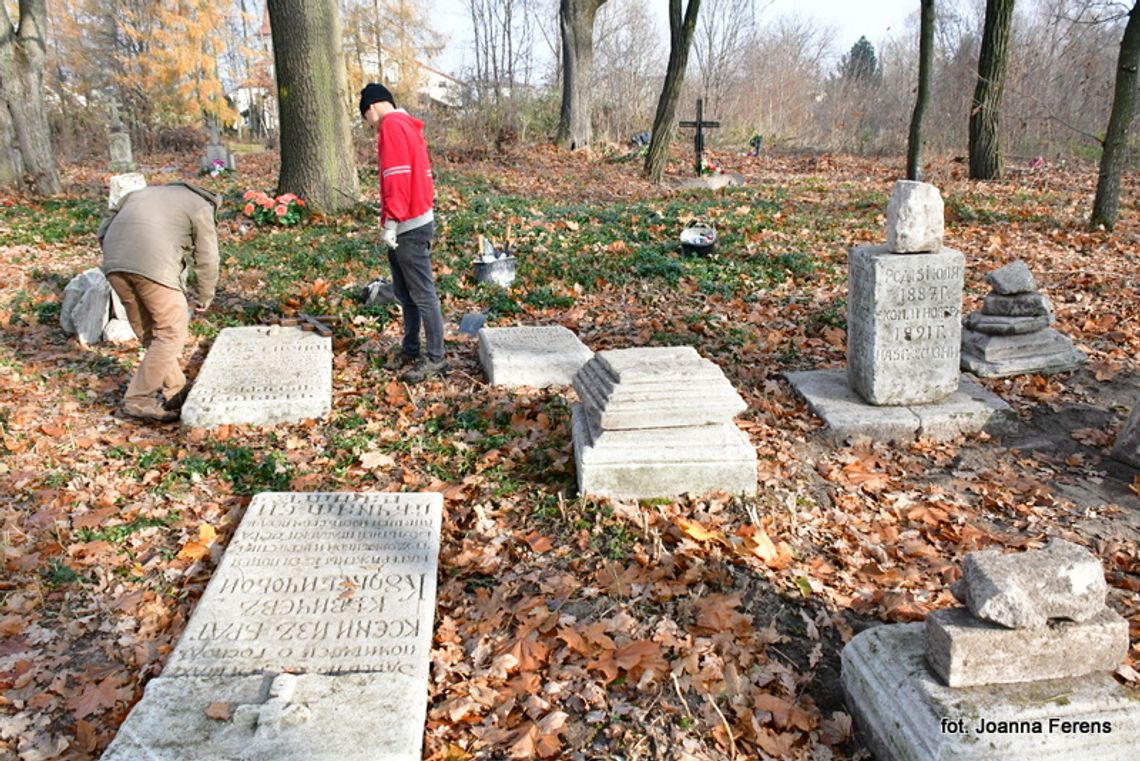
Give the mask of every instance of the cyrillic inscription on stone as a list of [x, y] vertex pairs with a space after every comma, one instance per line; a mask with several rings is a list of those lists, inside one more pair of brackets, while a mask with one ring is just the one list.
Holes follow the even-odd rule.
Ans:
[[164, 677], [259, 674], [265, 671], [326, 674], [376, 672], [422, 677], [426, 683], [433, 621], [442, 501], [440, 494], [263, 493], [254, 498], [164, 672]]
[[268, 326], [228, 328], [220, 332], [206, 359], [182, 410], [182, 423], [194, 427], [212, 427], [225, 424], [270, 424], [322, 417], [331, 409], [332, 387], [332, 358], [331, 339], [293, 327]]
[[958, 386], [964, 256], [959, 252], [948, 248], [934, 253], [902, 256], [891, 253], [885, 246], [867, 246], [852, 248], [849, 258], [848, 314], [848, 371], [851, 387], [868, 402], [878, 405], [897, 405], [935, 402], [954, 392]]

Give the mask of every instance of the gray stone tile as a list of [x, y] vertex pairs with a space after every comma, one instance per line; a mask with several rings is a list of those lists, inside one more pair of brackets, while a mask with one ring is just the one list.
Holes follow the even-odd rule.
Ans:
[[1017, 260], [1009, 264], [991, 272], [986, 275], [986, 281], [992, 288], [995, 293], [1002, 295], [1013, 295], [1036, 292], [1037, 287], [1034, 277], [1025, 262], [1021, 260]]
[[528, 386], [537, 388], [572, 384], [575, 373], [593, 356], [593, 352], [571, 331], [563, 326], [484, 327], [478, 331], [479, 343], [478, 355], [483, 369], [490, 385], [510, 387]]

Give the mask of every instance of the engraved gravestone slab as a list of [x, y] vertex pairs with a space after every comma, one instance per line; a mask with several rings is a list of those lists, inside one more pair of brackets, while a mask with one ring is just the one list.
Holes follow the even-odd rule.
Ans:
[[294, 327], [272, 326], [226, 328], [219, 333], [183, 406], [181, 420], [187, 426], [205, 428], [226, 424], [268, 425], [321, 417], [330, 412], [332, 396], [332, 356], [331, 339]]
[[422, 755], [443, 495], [436, 493], [266, 493], [255, 497], [161, 676], [152, 680], [103, 757], [104, 761], [134, 761], [141, 758], [175, 761], [261, 760], [268, 761], [419, 761]]
[[953, 393], [958, 388], [964, 258], [959, 251], [944, 248], [934, 253], [897, 255], [884, 246], [859, 246], [849, 252], [848, 311], [848, 377], [851, 388], [872, 405], [904, 405], [936, 402]]
[[593, 352], [571, 331], [563, 326], [529, 326], [494, 328], [484, 327], [478, 331], [479, 345], [479, 359], [490, 384], [508, 387], [529, 386], [538, 388], [557, 385], [570, 385], [576, 372], [593, 356]]
[[430, 647], [442, 503], [439, 494], [316, 494], [270, 493], [258, 495], [251, 503], [221, 563], [164, 670], [164, 676], [257, 674], [266, 671], [301, 673], [386, 672], [427, 675], [427, 658]]

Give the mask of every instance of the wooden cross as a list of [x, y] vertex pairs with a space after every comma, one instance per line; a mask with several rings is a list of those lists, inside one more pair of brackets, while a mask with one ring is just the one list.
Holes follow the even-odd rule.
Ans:
[[702, 156], [704, 148], [704, 128], [716, 128], [720, 126], [719, 121], [705, 121], [703, 118], [703, 99], [697, 98], [696, 111], [697, 116], [695, 121], [682, 121], [678, 124], [682, 127], [695, 127], [696, 129], [694, 140], [695, 160], [695, 169], [698, 176], [700, 176], [702, 171]]

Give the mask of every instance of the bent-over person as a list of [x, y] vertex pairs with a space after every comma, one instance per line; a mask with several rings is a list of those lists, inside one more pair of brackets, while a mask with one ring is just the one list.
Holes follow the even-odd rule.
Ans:
[[[122, 199], [111, 198], [112, 212], [100, 226], [98, 234], [103, 253], [103, 272], [124, 305], [131, 326], [147, 351], [129, 384], [123, 401], [123, 412], [131, 417], [162, 422], [176, 421], [188, 387], [181, 365], [181, 354], [189, 336], [190, 301], [197, 311], [204, 311], [213, 300], [219, 272], [216, 212], [221, 197], [183, 181], [147, 187], [131, 191]], [[191, 269], [195, 276], [194, 292], [189, 289], [188, 280]]]

